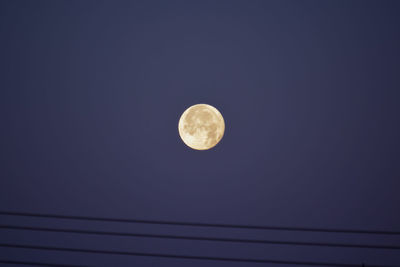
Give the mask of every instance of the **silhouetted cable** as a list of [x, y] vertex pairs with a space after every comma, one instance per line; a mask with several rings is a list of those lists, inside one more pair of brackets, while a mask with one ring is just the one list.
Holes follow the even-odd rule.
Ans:
[[340, 229], [296, 227], [267, 226], [253, 225], [222, 224], [208, 223], [186, 222], [156, 220], [127, 219], [121, 218], [92, 217], [90, 216], [74, 216], [70, 215], [48, 214], [38, 213], [18, 212], [0, 211], [0, 215], [35, 217], [45, 218], [66, 219], [76, 220], [97, 221], [109, 222], [134, 223], [164, 225], [184, 226], [201, 227], [230, 228], [243, 229], [268, 230], [291, 231], [319, 232], [338, 233], [361, 234], [369, 234], [392, 235], [400, 235], [400, 231], [371, 230], [344, 229]]
[[356, 248], [383, 249], [400, 250], [400, 246], [388, 245], [357, 244], [336, 243], [316, 242], [285, 241], [270, 240], [250, 239], [229, 238], [207, 237], [186, 236], [178, 235], [147, 234], [139, 233], [133, 233], [109, 231], [99, 231], [87, 230], [69, 229], [34, 227], [22, 226], [0, 225], [0, 229], [22, 230], [67, 233], [98, 235], [133, 237], [151, 238], [168, 239], [188, 240], [220, 242], [245, 243], [263, 244], [284, 245], [309, 246], [335, 247]]
[[22, 265], [33, 266], [37, 266], [56, 267], [89, 267], [86, 265], [80, 265], [62, 264], [47, 263], [39, 262], [22, 261], [6, 260], [1, 260], [0, 258], [0, 263], [4, 264], [15, 265]]
[[[68, 248], [64, 247], [42, 246], [26, 245], [12, 244], [0, 243], [0, 247], [3, 247], [19, 249], [28, 249], [50, 251], [76, 252], [79, 253], [103, 254], [112, 255], [137, 256], [146, 257], [169, 258], [175, 259], [198, 260], [216, 261], [235, 262], [260, 263], [282, 264], [291, 265], [325, 266], [334, 267], [360, 267], [360, 264], [340, 263], [321, 262], [303, 261], [293, 261], [281, 260], [263, 259], [241, 258], [215, 257], [209, 256], [176, 255], [176, 254], [149, 253], [126, 251], [108, 250], [88, 249]], [[369, 265], [368, 263], [368, 267], [400, 267], [400, 266], [378, 265]]]

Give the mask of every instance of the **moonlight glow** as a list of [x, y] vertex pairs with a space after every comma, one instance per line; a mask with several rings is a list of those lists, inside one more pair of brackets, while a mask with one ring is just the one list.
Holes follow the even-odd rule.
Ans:
[[197, 150], [206, 150], [215, 146], [223, 137], [225, 126], [224, 120], [220, 112], [212, 106], [205, 104], [198, 104], [190, 107], [183, 113], [179, 121], [178, 129], [180, 136], [185, 144], [190, 147]]

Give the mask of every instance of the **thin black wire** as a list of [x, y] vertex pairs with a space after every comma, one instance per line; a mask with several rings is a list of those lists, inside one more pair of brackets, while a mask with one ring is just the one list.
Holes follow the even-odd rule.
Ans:
[[156, 238], [163, 239], [193, 240], [200, 241], [222, 242], [243, 243], [265, 244], [282, 245], [311, 246], [334, 247], [356, 248], [400, 250], [400, 246], [388, 245], [357, 244], [336, 243], [314, 242], [286, 241], [251, 239], [227, 238], [205, 237], [191, 236], [173, 235], [151, 234], [133, 233], [109, 231], [96, 231], [90, 230], [68, 229], [36, 227], [5, 225], [0, 225], [0, 229], [22, 230], [51, 232], [70, 233], [80, 234], [101, 235], [131, 237]]
[[97, 221], [109, 222], [132, 223], [152, 224], [163, 225], [188, 226], [197, 227], [204, 227], [227, 228], [245, 229], [264, 230], [294, 231], [317, 232], [339, 233], [358, 234], [368, 234], [391, 235], [400, 235], [400, 231], [372, 230], [343, 229], [325, 228], [290, 227], [272, 226], [248, 225], [226, 224], [203, 223], [191, 222], [166, 221], [160, 220], [147, 220], [135, 219], [113, 218], [99, 217], [79, 216], [52, 214], [21, 212], [0, 211], [0, 215], [35, 217], [45, 218], [68, 219], [74, 220]]
[[[81, 253], [102, 254], [113, 255], [136, 256], [147, 257], [168, 258], [177, 259], [196, 260], [215, 261], [236, 262], [259, 263], [281, 264], [292, 265], [324, 266], [333, 267], [360, 267], [362, 264], [338, 263], [323, 262], [301, 261], [291, 261], [281, 260], [263, 259], [241, 258], [216, 257], [208, 256], [179, 255], [175, 254], [148, 253], [127, 251], [106, 250], [88, 249], [68, 248], [64, 247], [42, 246], [26, 245], [14, 244], [0, 243], [0, 247], [14, 248], [19, 249], [28, 249], [50, 251], [76, 252]], [[400, 266], [388, 265], [368, 265], [368, 267], [400, 267]]]
[[56, 267], [89, 267], [86, 265], [78, 265], [64, 264], [46, 263], [40, 262], [22, 261], [8, 260], [4, 260], [0, 259], [0, 263], [5, 264], [16, 265], [20, 265], [37, 266]]

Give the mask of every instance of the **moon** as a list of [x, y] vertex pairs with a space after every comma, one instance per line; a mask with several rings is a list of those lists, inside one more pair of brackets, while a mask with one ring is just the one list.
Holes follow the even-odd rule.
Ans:
[[197, 104], [190, 107], [184, 111], [180, 118], [178, 126], [179, 134], [184, 143], [191, 148], [197, 150], [206, 150], [211, 148], [218, 144], [224, 135], [225, 128], [225, 124], [222, 114], [214, 107], [207, 104]]

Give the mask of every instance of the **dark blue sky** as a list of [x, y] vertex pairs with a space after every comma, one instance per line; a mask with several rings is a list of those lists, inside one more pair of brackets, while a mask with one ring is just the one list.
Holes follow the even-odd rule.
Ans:
[[[400, 230], [400, 165], [399, 161], [400, 113], [400, 1], [6, 1], [2, 0], [0, 7], [0, 210], [6, 210], [114, 217], [267, 225]], [[0, 241], [5, 242], [197, 255], [380, 264], [400, 264], [400, 252], [364, 249], [272, 246], [233, 244], [24, 232], [0, 230]], [[359, 242], [399, 244], [400, 238], [371, 236], [200, 229], [153, 226], [73, 222], [0, 216], [0, 223], [168, 233], [281, 239], [286, 240]], [[189, 105], [206, 103], [219, 108], [226, 122], [225, 136], [213, 150], [195, 151], [185, 146], [179, 137], [177, 127], [180, 115]], [[91, 264], [95, 266], [257, 266], [229, 263], [44, 252], [0, 248], [0, 256], [8, 258]]]

